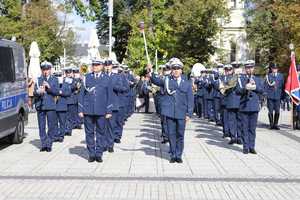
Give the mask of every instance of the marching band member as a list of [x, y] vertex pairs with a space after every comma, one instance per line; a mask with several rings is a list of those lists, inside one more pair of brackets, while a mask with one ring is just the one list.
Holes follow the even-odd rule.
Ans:
[[183, 64], [179, 59], [173, 59], [170, 64], [172, 69], [172, 75], [164, 80], [156, 76], [152, 72], [151, 79], [153, 83], [159, 86], [163, 86], [166, 92], [166, 100], [162, 102], [162, 113], [166, 118], [168, 130], [170, 149], [170, 163], [183, 163], [182, 157], [184, 146], [184, 135], [186, 122], [192, 117], [193, 111], [193, 104], [194, 99], [192, 89], [192, 85], [190, 81], [186, 80], [182, 74]]
[[[56, 98], [59, 93], [59, 83], [57, 77], [51, 75], [52, 64], [46, 61], [44, 61], [41, 66], [42, 75], [38, 79], [35, 85], [34, 91], [35, 101], [35, 105], [37, 112], [39, 130], [39, 134], [41, 142], [41, 152], [45, 151], [50, 152], [52, 151], [52, 144], [57, 134], [58, 129], [57, 125], [58, 125], [57, 121], [56, 112]], [[46, 122], [48, 129], [46, 133]]]
[[275, 63], [271, 63], [270, 62], [269, 67], [272, 71], [270, 73], [266, 75], [265, 84], [265, 88], [267, 99], [267, 105], [269, 113], [268, 114], [270, 126], [270, 130], [271, 129], [279, 130], [278, 124], [280, 113], [280, 104], [282, 97], [283, 99], [284, 91], [284, 78], [282, 74], [278, 72], [278, 68], [276, 64]]
[[103, 153], [106, 149], [105, 126], [106, 120], [112, 118], [113, 102], [112, 98], [113, 94], [113, 89], [110, 83], [109, 78], [103, 71], [103, 64], [104, 64], [102, 60], [92, 60], [92, 73], [88, 73], [83, 80], [83, 87], [81, 87], [80, 95], [79, 100], [79, 116], [84, 118], [84, 123], [86, 138], [87, 149], [89, 155], [88, 162], [103, 162], [102, 157]]
[[237, 92], [241, 95], [240, 108], [242, 122], [243, 132], [242, 130], [243, 148], [243, 153], [248, 154], [249, 152], [253, 154], [257, 154], [255, 147], [256, 130], [258, 115], [260, 109], [259, 104], [259, 95], [263, 93], [263, 86], [262, 82], [260, 78], [254, 75], [254, 70], [255, 62], [250, 60], [245, 63], [245, 68], [246, 74], [239, 79], [238, 87]]

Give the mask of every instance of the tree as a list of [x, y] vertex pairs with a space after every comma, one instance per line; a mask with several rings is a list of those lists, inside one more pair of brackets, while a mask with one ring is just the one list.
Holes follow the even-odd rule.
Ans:
[[51, 1], [47, 0], [31, 0], [26, 6], [22, 6], [23, 1], [19, 0], [0, 0], [0, 36], [9, 39], [13, 36], [16, 36], [18, 42], [24, 46], [27, 56], [28, 54], [30, 45], [32, 41], [37, 41], [39, 45], [41, 52], [41, 60], [47, 59], [52, 62], [56, 61], [63, 52], [62, 37], [63, 29], [57, 18], [56, 13], [57, 10], [52, 7]]
[[[212, 44], [213, 41], [220, 28], [217, 19], [222, 18], [226, 18], [228, 15], [227, 5], [225, 0], [181, 0], [177, 1], [171, 0], [114, 0], [113, 36], [117, 38], [113, 49], [117, 54], [119, 61], [126, 62], [138, 72], [142, 72], [146, 63], [143, 40], [137, 26], [141, 20], [145, 21], [146, 27], [146, 31], [150, 56], [153, 60], [155, 52], [157, 49], [160, 62], [164, 62], [169, 58], [175, 56], [180, 57], [185, 63], [188, 66], [196, 62], [203, 62], [208, 61], [209, 57], [214, 53], [216, 49]], [[72, 4], [81, 16], [86, 16], [86, 19], [96, 19], [98, 32], [101, 40], [107, 44], [108, 32], [108, 22], [106, 1], [102, 0], [93, 0], [86, 6], [80, 2], [74, 1]], [[91, 16], [87, 16], [87, 11], [91, 11]]]
[[[154, 0], [151, 2], [152, 6], [152, 18], [149, 18], [149, 9], [145, 8], [140, 12], [133, 16], [131, 26], [134, 27], [140, 19], [145, 19], [147, 29], [146, 29], [150, 55], [153, 59], [155, 50], [157, 49], [159, 53], [160, 61], [166, 61], [165, 59], [172, 57], [177, 57], [182, 59], [185, 64], [185, 71], [188, 71], [191, 65], [197, 62], [207, 62], [216, 49], [213, 45], [214, 38], [220, 29], [217, 19], [222, 18], [226, 18], [228, 15], [226, 4], [223, 0], [210, 0], [206, 1], [202, 0], [168, 1], [163, 1]], [[142, 69], [145, 65], [144, 52], [140, 50], [143, 48], [143, 40], [137, 28], [133, 28], [128, 46], [128, 55], [127, 59], [135, 66]], [[151, 24], [153, 24], [153, 31], [151, 31]]]
[[299, 20], [300, 16], [300, 2], [291, 0], [263, 0], [265, 1], [257, 0], [249, 0], [249, 5], [247, 13], [248, 21], [247, 28], [247, 32], [248, 38], [252, 47], [258, 49], [260, 54], [259, 56], [261, 64], [264, 65], [270, 62], [275, 62], [279, 63], [282, 68], [287, 71], [290, 61], [289, 57], [290, 55], [289, 44], [294, 42], [297, 54], [300, 53], [300, 40], [299, 38], [300, 24]]

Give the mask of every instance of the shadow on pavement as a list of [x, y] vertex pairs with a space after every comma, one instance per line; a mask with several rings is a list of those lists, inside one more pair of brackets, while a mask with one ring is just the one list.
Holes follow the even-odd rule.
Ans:
[[76, 155], [86, 160], [88, 160], [88, 156], [87, 149], [85, 147], [81, 146], [76, 146], [69, 149], [69, 151], [70, 154]]
[[217, 146], [223, 148], [230, 149], [235, 151], [242, 152], [242, 145], [240, 146], [229, 145], [227, 140], [223, 138], [222, 137], [222, 130], [214, 126], [210, 126], [200, 125], [198, 126], [202, 128], [200, 128], [196, 129], [196, 133], [198, 133], [196, 137], [197, 138], [209, 139], [205, 141], [208, 145], [210, 145]]
[[29, 142], [29, 143], [34, 146], [38, 149], [42, 148], [41, 147], [41, 143], [39, 139], [35, 139]]
[[135, 137], [137, 138], [141, 138], [143, 139], [139, 142], [145, 147], [130, 149], [124, 148], [120, 148], [121, 150], [126, 151], [133, 151], [137, 152], [140, 151], [145, 153], [145, 155], [152, 156], [153, 156], [167, 160], [169, 160], [169, 152], [168, 154], [169, 149], [167, 144], [161, 144], [161, 139], [160, 141], [161, 135], [161, 128], [159, 119], [156, 115], [147, 115], [146, 119], [143, 119], [143, 124], [141, 124], [140, 134]]
[[0, 139], [0, 150], [2, 150], [12, 145], [12, 144], [9, 143], [8, 137], [3, 137], [5, 138]]

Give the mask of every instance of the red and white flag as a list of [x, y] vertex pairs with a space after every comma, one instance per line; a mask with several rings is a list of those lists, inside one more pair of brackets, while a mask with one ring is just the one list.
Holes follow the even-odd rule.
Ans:
[[285, 91], [291, 98], [293, 102], [297, 105], [299, 105], [300, 103], [300, 84], [297, 71], [296, 64], [295, 55], [296, 54], [292, 53], [291, 58], [291, 63], [289, 71], [289, 73], [285, 86]]

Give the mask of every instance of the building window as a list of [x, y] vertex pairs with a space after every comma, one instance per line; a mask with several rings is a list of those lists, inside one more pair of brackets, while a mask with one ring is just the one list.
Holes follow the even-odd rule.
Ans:
[[231, 43], [230, 48], [231, 46], [230, 57], [230, 61], [232, 62], [236, 61], [236, 43], [232, 42]]

